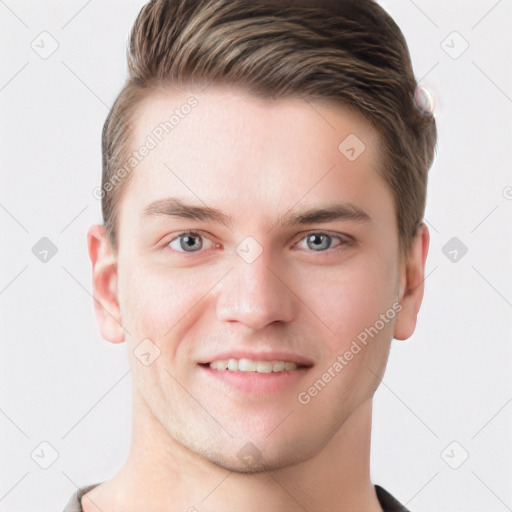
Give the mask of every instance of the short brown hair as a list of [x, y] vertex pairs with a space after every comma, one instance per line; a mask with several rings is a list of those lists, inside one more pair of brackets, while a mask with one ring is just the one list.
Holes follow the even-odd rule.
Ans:
[[433, 161], [437, 137], [435, 121], [431, 112], [419, 112], [413, 100], [417, 85], [405, 39], [400, 29], [386, 11], [373, 0], [151, 0], [141, 10], [132, 28], [127, 53], [129, 75], [107, 118], [103, 129], [102, 210], [105, 226], [113, 246], [117, 247], [117, 213], [121, 196], [130, 175], [116, 182], [116, 174], [128, 157], [133, 116], [141, 101], [153, 91], [167, 87], [205, 84], [224, 84], [245, 90], [259, 97], [277, 98], [294, 96], [315, 99], [324, 99], [355, 109], [377, 128], [384, 150], [381, 174], [394, 194], [401, 251], [407, 253], [424, 214], [428, 171]]

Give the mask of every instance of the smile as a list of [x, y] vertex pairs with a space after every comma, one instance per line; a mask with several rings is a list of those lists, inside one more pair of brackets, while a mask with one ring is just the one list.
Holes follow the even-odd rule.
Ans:
[[245, 358], [241, 359], [218, 360], [209, 363], [209, 367], [215, 370], [224, 371], [252, 372], [261, 373], [274, 373], [286, 371], [294, 371], [301, 367], [294, 362], [282, 361], [257, 361]]

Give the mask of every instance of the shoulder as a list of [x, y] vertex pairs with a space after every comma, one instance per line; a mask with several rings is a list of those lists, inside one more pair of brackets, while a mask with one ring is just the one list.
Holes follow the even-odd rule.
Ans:
[[87, 509], [82, 507], [82, 499], [87, 493], [95, 488], [101, 484], [96, 482], [96, 484], [92, 484], [82, 488], [79, 488], [71, 497], [65, 506], [63, 512], [87, 512]]
[[387, 491], [383, 488], [378, 485], [375, 485], [375, 488], [379, 502], [384, 512], [411, 512], [403, 505]]

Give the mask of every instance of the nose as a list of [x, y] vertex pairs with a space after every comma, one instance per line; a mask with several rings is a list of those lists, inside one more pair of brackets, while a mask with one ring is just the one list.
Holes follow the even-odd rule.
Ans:
[[287, 281], [291, 278], [284, 270], [264, 252], [253, 262], [246, 261], [236, 253], [233, 256], [233, 268], [220, 284], [220, 291], [217, 303], [217, 317], [220, 321], [229, 322], [237, 322], [246, 326], [253, 330], [260, 330], [273, 323], [284, 323], [292, 320], [298, 300]]

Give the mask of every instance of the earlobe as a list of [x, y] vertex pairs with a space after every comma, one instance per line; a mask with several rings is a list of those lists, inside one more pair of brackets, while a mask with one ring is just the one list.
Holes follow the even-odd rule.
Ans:
[[116, 258], [104, 226], [100, 225], [92, 225], [89, 229], [87, 235], [87, 241], [89, 257], [92, 265], [93, 297], [95, 314], [99, 327], [101, 335], [104, 339], [112, 343], [120, 343], [124, 341], [124, 330], [122, 326], [118, 295], [118, 279]]
[[423, 297], [424, 291], [425, 267], [426, 259], [428, 252], [430, 237], [427, 226], [423, 223], [419, 228], [406, 261], [403, 264], [399, 298], [402, 308], [397, 317], [395, 324], [393, 337], [398, 340], [406, 340], [413, 334], [416, 326], [417, 317]]

